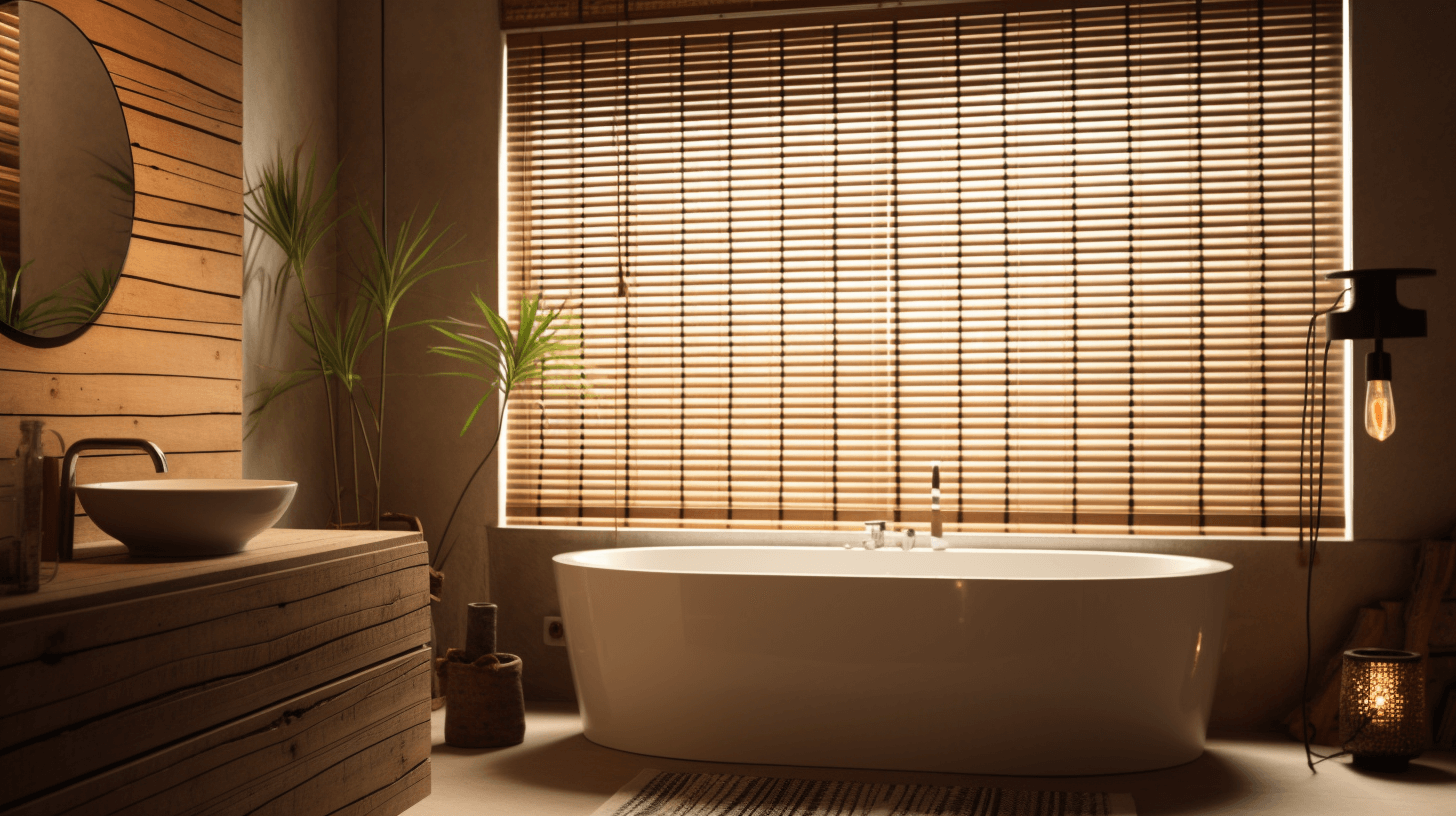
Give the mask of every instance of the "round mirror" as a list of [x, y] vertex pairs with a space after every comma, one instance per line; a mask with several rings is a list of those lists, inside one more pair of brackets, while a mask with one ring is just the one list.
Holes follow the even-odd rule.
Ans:
[[39, 2], [21, 0], [0, 4], [0, 333], [32, 346], [56, 346], [73, 339], [101, 314], [118, 280], [130, 242], [134, 202], [133, 166], [126, 122], [110, 74], [90, 41], [62, 14]]

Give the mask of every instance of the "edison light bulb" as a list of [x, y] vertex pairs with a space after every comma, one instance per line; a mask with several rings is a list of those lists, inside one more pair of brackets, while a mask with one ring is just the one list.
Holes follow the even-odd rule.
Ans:
[[1379, 441], [1383, 441], [1392, 435], [1396, 426], [1396, 418], [1392, 387], [1389, 380], [1373, 380], [1367, 380], [1367, 391], [1365, 403], [1365, 429], [1369, 435]]

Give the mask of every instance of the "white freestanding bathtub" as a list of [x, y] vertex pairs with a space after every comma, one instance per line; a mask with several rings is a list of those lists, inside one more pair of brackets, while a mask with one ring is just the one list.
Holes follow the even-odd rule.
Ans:
[[1186, 763], [1202, 753], [1222, 643], [1228, 563], [1195, 558], [1112, 552], [1025, 550], [874, 551], [811, 547], [650, 547], [567, 553], [553, 559], [576, 688], [588, 739], [608, 747], [651, 755], [709, 761], [1021, 775], [1077, 775], [1140, 771]]

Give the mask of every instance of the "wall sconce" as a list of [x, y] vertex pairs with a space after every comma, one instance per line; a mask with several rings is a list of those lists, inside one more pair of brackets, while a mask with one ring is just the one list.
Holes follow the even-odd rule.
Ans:
[[1352, 754], [1355, 766], [1370, 771], [1396, 772], [1405, 770], [1410, 759], [1420, 755], [1427, 748], [1428, 734], [1425, 718], [1425, 664], [1420, 653], [1388, 649], [1364, 648], [1344, 651], [1341, 677], [1340, 736], [1344, 749]]
[[1374, 339], [1376, 348], [1366, 356], [1367, 387], [1364, 414], [1366, 431], [1373, 438], [1383, 441], [1395, 431], [1396, 417], [1391, 380], [1391, 357], [1383, 348], [1384, 338], [1426, 337], [1426, 315], [1424, 310], [1410, 309], [1399, 304], [1395, 284], [1400, 278], [1427, 277], [1435, 274], [1435, 269], [1413, 268], [1381, 268], [1344, 271], [1328, 274], [1327, 279], [1351, 279], [1353, 302], [1348, 310], [1326, 314], [1326, 337], [1331, 340]]

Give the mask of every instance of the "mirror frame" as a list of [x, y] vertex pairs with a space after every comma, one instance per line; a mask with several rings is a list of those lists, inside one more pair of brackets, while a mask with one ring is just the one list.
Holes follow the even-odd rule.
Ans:
[[122, 256], [116, 282], [91, 321], [66, 334], [53, 337], [39, 337], [22, 332], [0, 321], [0, 334], [20, 344], [35, 348], [53, 348], [65, 345], [81, 337], [104, 315], [122, 280], [126, 275], [125, 266], [135, 239], [136, 202], [137, 192], [135, 183], [136, 171], [135, 147], [125, 115], [126, 106], [122, 102], [112, 74], [96, 45], [65, 12], [45, 0], [3, 0], [0, 7], [14, 3], [30, 2], [46, 7], [63, 19], [90, 47], [106, 76], [112, 95], [123, 115], [122, 119], [128, 151], [131, 155], [133, 178], [133, 191], [129, 216], [129, 235], [125, 254]]

